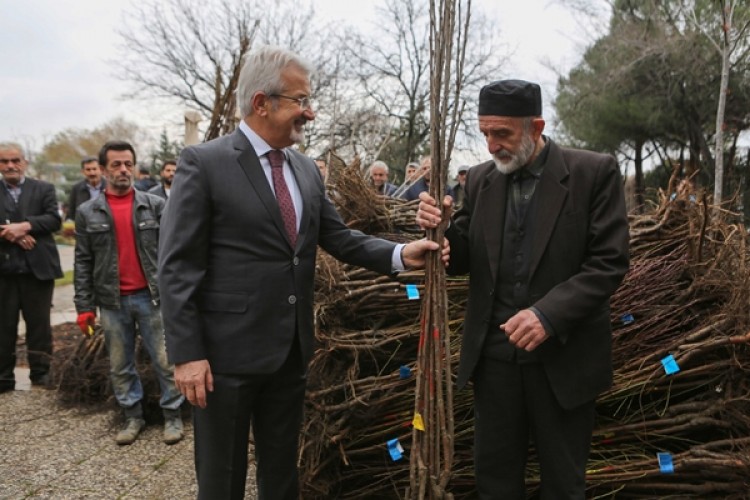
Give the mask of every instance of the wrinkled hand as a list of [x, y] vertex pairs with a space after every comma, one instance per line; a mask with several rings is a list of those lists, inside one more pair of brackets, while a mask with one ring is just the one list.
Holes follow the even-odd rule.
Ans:
[[15, 242], [22, 248], [27, 251], [33, 249], [36, 245], [36, 241], [34, 237], [30, 235], [20, 238]]
[[[409, 269], [421, 269], [425, 267], [426, 257], [427, 252], [438, 250], [439, 246], [436, 242], [424, 239], [411, 242], [404, 246], [402, 253], [402, 259], [405, 266]], [[443, 241], [442, 260], [444, 265], [448, 266], [450, 249], [448, 240], [444, 237]]]
[[437, 206], [435, 199], [430, 196], [427, 192], [422, 192], [419, 196], [420, 201], [416, 216], [416, 223], [424, 230], [434, 228], [438, 226], [442, 220], [444, 209], [449, 219], [452, 211], [452, 196], [446, 195], [443, 201], [443, 209]]
[[22, 222], [18, 223], [12, 223], [3, 225], [0, 229], [0, 237], [6, 240], [19, 245], [25, 250], [30, 250], [36, 245], [36, 241], [34, 237], [29, 234], [31, 227], [30, 223], [26, 222]]
[[202, 408], [206, 407], [206, 402], [207, 392], [213, 392], [213, 378], [208, 360], [204, 359], [177, 364], [174, 371], [175, 382], [178, 389], [188, 400], [193, 405]]
[[520, 311], [503, 324], [500, 325], [500, 329], [503, 330], [508, 337], [510, 343], [519, 348], [529, 352], [533, 351], [540, 345], [549, 338], [541, 322], [535, 313], [529, 309], [525, 309]]
[[84, 335], [91, 335], [93, 332], [93, 328], [95, 324], [95, 320], [96, 316], [95, 312], [91, 311], [86, 311], [78, 314], [76, 321], [81, 331]]

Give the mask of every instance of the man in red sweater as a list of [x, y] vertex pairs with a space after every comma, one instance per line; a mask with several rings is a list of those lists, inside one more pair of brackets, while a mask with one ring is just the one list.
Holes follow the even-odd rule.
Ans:
[[142, 406], [143, 388], [135, 366], [136, 324], [143, 344], [150, 356], [161, 390], [160, 404], [165, 418], [164, 441], [172, 445], [184, 438], [180, 409], [184, 398], [175, 386], [173, 366], [168, 363], [157, 286], [157, 258], [159, 227], [164, 200], [154, 195], [133, 189], [133, 174], [136, 162], [135, 151], [128, 142], [110, 141], [103, 146], [99, 154], [99, 160], [107, 180], [105, 195], [80, 205], [76, 215], [75, 286], [75, 303], [78, 314], [78, 324], [84, 334], [91, 334], [98, 306], [110, 360], [110, 376], [117, 401], [123, 409], [126, 420], [125, 427], [116, 435], [116, 443], [123, 445], [132, 444], [145, 425]]

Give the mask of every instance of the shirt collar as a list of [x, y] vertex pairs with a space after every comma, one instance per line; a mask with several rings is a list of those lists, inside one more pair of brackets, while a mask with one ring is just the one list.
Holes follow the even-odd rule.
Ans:
[[[244, 134], [251, 144], [256, 153], [259, 158], [265, 155], [274, 148], [273, 148], [262, 138], [243, 120], [241, 120], [239, 126], [240, 131]], [[284, 149], [281, 149], [282, 153], [286, 156]]]
[[19, 189], [25, 182], [25, 176], [22, 176], [17, 186], [12, 186], [5, 181], [5, 179], [0, 179], [0, 182], [9, 190], [15, 189]]

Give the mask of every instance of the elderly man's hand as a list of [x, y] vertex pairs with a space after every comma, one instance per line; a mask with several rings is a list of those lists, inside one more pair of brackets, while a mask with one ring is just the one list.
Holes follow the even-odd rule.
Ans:
[[499, 327], [508, 337], [510, 343], [518, 348], [531, 352], [548, 339], [549, 337], [537, 315], [530, 309], [525, 309], [520, 311]]
[[0, 237], [13, 243], [20, 244], [29, 238], [35, 242], [29, 234], [31, 230], [31, 224], [25, 220], [24, 222], [12, 223], [8, 223], [0, 225]]
[[435, 199], [430, 196], [427, 192], [422, 192], [419, 196], [420, 201], [416, 217], [417, 224], [424, 230], [434, 228], [438, 226], [442, 220], [444, 208], [448, 218], [450, 218], [452, 207], [452, 196], [446, 195], [443, 201], [443, 209], [437, 206]]

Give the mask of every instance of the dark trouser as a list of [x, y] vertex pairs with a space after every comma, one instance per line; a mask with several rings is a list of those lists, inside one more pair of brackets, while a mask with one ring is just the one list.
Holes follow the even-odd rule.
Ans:
[[302, 421], [306, 380], [298, 342], [294, 342], [288, 358], [276, 373], [265, 375], [231, 375], [214, 373], [214, 391], [208, 393], [206, 409], [194, 408], [195, 457], [199, 500], [244, 499], [250, 425], [252, 421], [257, 471], [258, 500], [299, 500], [297, 461], [298, 439]]
[[26, 324], [26, 340], [31, 380], [36, 381], [48, 373], [52, 349], [52, 339], [50, 317], [54, 284], [54, 280], [38, 280], [31, 274], [18, 274], [16, 275], [0, 275], [0, 389], [13, 388], [15, 384], [14, 371], [16, 363], [16, 344], [18, 332], [19, 313], [22, 313]]
[[585, 473], [594, 421], [594, 401], [567, 411], [560, 407], [550, 387], [541, 363], [518, 364], [482, 357], [474, 375], [475, 433], [474, 448], [477, 488], [480, 499], [521, 500], [526, 499], [525, 472], [530, 436], [533, 437], [540, 463], [541, 477], [541, 500], [585, 499]]

